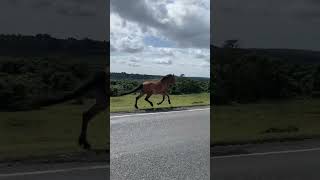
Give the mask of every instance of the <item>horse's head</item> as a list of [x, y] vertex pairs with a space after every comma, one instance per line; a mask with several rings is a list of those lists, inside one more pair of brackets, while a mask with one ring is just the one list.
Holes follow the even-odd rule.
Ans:
[[168, 80], [169, 83], [174, 85], [176, 82], [176, 80], [174, 74], [169, 74], [168, 77], [169, 77]]
[[172, 75], [173, 77], [173, 84], [177, 83], [176, 82], [176, 79], [174, 74]]
[[169, 74], [165, 76], [160, 80], [163, 82], [165, 82], [170, 85], [173, 84], [177, 83], [176, 82], [174, 74]]

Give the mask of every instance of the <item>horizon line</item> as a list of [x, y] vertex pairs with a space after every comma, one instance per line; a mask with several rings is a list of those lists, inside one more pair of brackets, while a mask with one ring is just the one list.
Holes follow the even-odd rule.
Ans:
[[[164, 76], [168, 74], [163, 75], [151, 74], [143, 74], [135, 73], [121, 72], [114, 72], [110, 71], [110, 73], [119, 73], [134, 74], [142, 75], [157, 76]], [[210, 75], [209, 77], [207, 76], [183, 76], [186, 77], [201, 78], [210, 78]], [[178, 77], [180, 76], [174, 75]]]

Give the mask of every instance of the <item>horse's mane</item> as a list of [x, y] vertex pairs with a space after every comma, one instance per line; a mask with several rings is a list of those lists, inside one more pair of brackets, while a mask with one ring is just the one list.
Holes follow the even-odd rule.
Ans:
[[170, 77], [174, 77], [173, 76], [172, 74], [169, 74], [165, 76], [160, 79], [160, 81], [163, 81], [169, 79]]

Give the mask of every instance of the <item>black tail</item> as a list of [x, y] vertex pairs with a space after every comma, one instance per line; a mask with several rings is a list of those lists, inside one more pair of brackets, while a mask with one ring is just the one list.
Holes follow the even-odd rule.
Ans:
[[121, 96], [130, 94], [142, 89], [143, 89], [143, 84], [140, 84], [138, 87], [128, 92], [123, 93], [117, 96]]
[[48, 106], [56, 104], [62, 103], [69, 100], [74, 99], [83, 95], [89, 91], [95, 88], [103, 87], [104, 84], [104, 87], [106, 82], [105, 76], [106, 78], [105, 73], [97, 73], [93, 78], [89, 80], [78, 88], [72, 92], [66, 94], [60, 97], [56, 97], [43, 99], [39, 100], [35, 103], [35, 106]]

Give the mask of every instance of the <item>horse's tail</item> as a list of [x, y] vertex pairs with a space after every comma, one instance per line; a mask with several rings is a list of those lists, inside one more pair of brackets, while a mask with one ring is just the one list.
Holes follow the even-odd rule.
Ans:
[[61, 103], [74, 99], [83, 95], [92, 89], [102, 87], [101, 83], [105, 83], [102, 81], [105, 76], [101, 73], [97, 73], [96, 75], [85, 83], [83, 84], [75, 90], [60, 97], [53, 97], [39, 100], [34, 104], [37, 106], [48, 106], [57, 104]]
[[139, 86], [132, 90], [128, 92], [123, 93], [117, 96], [122, 96], [130, 94], [142, 89], [143, 89], [143, 84], [140, 84]]

